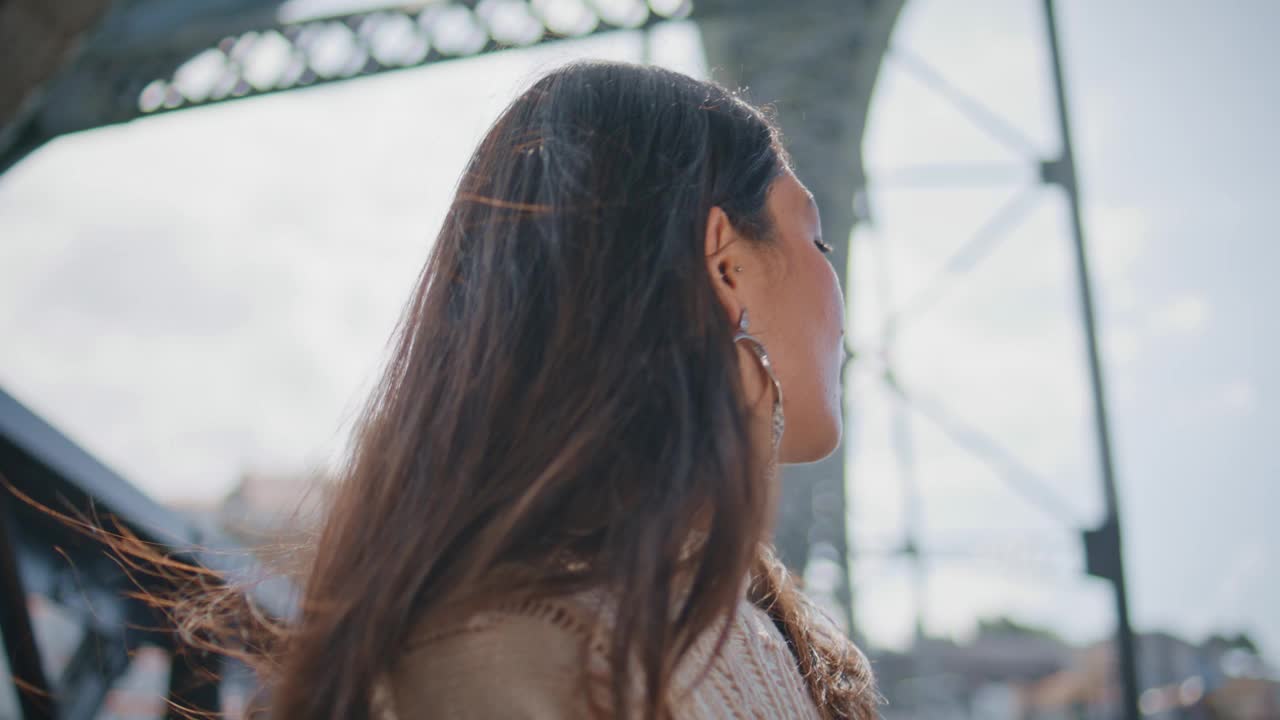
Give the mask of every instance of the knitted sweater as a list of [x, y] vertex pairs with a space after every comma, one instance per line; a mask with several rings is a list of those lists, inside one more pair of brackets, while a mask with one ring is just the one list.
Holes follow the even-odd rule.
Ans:
[[[544, 720], [592, 717], [584, 692], [584, 670], [594, 678], [607, 677], [608, 667], [601, 626], [590, 623], [603, 606], [602, 623], [608, 624], [608, 609], [598, 595], [587, 594], [569, 599], [506, 605], [416, 630], [389, 680], [392, 716], [402, 720], [431, 717], [461, 720]], [[719, 655], [708, 664], [717, 634], [711, 630], [698, 638], [675, 672], [669, 699], [676, 720], [815, 719], [819, 717], [788, 647], [767, 614], [743, 599]], [[607, 701], [607, 685], [597, 687]]]

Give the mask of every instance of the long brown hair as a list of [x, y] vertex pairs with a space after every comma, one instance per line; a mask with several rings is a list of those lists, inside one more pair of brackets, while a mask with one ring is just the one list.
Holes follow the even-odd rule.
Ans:
[[[300, 612], [275, 645], [268, 704], [275, 719], [369, 719], [375, 689], [413, 625], [439, 609], [505, 591], [547, 596], [599, 587], [617, 601], [610, 645], [612, 706], [622, 713], [635, 677], [643, 678], [643, 717], [661, 717], [674, 669], [697, 636], [722, 624], [740, 602], [741, 580], [750, 578], [749, 597], [767, 611], [785, 635], [816, 704], [828, 718], [873, 718], [875, 694], [865, 660], [845, 638], [827, 631], [766, 545], [773, 495], [761, 451], [751, 445], [730, 320], [712, 288], [701, 241], [710, 209], [718, 205], [752, 242], [771, 242], [766, 192], [787, 164], [775, 126], [757, 109], [722, 87], [661, 69], [613, 63], [579, 63], [560, 68], [536, 82], [504, 111], [474, 153], [403, 318], [387, 368], [360, 422], [350, 458], [319, 534], [301, 594]], [[496, 568], [522, 568], [503, 588], [493, 586]], [[695, 527], [701, 540], [691, 558], [688, 542]], [[687, 593], [672, 587], [678, 576], [688, 578]]]

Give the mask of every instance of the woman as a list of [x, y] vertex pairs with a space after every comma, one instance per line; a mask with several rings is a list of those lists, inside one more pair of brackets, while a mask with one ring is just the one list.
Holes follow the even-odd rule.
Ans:
[[300, 620], [289, 629], [270, 703], [276, 718], [398, 718], [722, 717], [873, 718], [875, 694], [864, 657], [812, 609], [768, 550], [779, 462], [813, 462], [832, 452], [839, 441], [843, 303], [811, 197], [791, 171], [777, 131], [760, 112], [723, 89], [670, 71], [612, 63], [583, 63], [552, 71], [508, 107], [475, 151], [404, 318], [388, 369], [365, 414], [345, 478], [326, 519], [305, 584]]

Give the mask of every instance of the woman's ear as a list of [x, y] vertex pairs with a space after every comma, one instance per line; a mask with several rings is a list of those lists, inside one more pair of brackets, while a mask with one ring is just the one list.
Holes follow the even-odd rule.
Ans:
[[743, 262], [747, 244], [742, 242], [741, 234], [733, 226], [723, 209], [715, 205], [709, 212], [706, 224], [705, 245], [706, 268], [719, 299], [726, 311], [727, 316], [734, 321], [739, 317], [745, 304], [742, 285]]

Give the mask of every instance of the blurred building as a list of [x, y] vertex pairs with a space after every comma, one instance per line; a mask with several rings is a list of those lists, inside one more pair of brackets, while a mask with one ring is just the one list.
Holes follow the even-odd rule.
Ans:
[[[884, 711], [885, 719], [921, 717], [1026, 720], [1111, 720], [1122, 717], [1113, 641], [1108, 640], [1076, 648], [1048, 633], [1001, 620], [982, 624], [976, 636], [968, 642], [919, 636], [906, 653], [883, 653], [873, 658], [882, 689], [889, 702]], [[1272, 720], [1280, 717], [1280, 684], [1273, 669], [1266, 667], [1244, 637], [1233, 641], [1214, 636], [1199, 645], [1163, 632], [1137, 635], [1141, 715], [1158, 720]]]
[[271, 571], [291, 576], [298, 576], [305, 568], [313, 542], [313, 535], [333, 488], [333, 479], [321, 472], [271, 473], [247, 471], [228, 495], [219, 502], [175, 505], [177, 509], [198, 526], [224, 534], [252, 551], [258, 560]]

